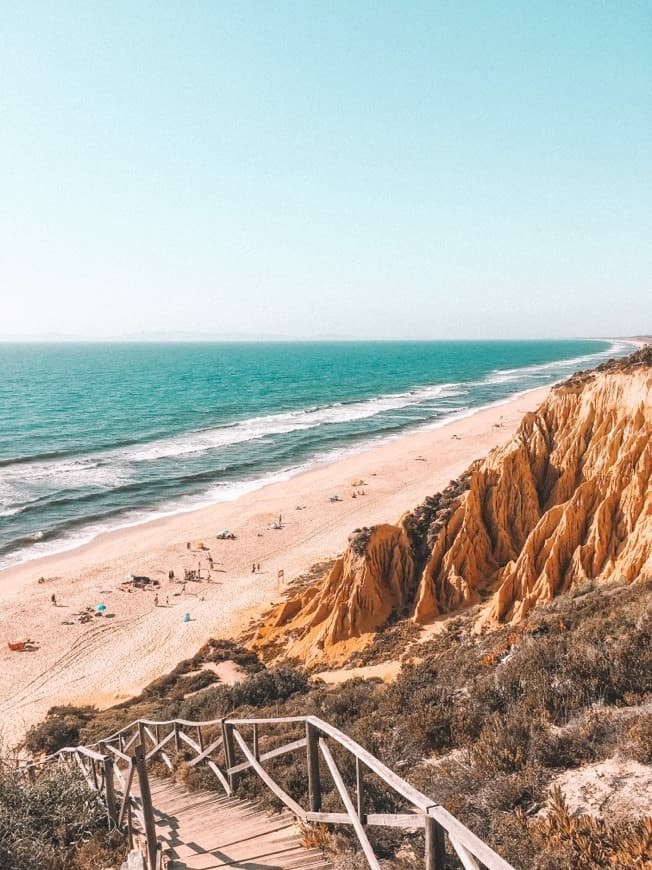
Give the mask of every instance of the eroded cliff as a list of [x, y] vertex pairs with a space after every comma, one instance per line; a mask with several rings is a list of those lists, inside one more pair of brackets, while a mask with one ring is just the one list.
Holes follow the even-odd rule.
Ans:
[[479, 602], [487, 602], [479, 618], [485, 623], [521, 619], [534, 606], [583, 581], [623, 578], [631, 582], [642, 576], [652, 576], [652, 367], [652, 351], [649, 347], [625, 359], [576, 376], [554, 389], [537, 411], [526, 416], [512, 439], [469, 468], [460, 479], [393, 524], [355, 531], [344, 554], [325, 577], [309, 589], [289, 598], [260, 629], [254, 644], [260, 648], [281, 643], [285, 654], [310, 662], [319, 660], [342, 661], [393, 616], [409, 616], [421, 624]]

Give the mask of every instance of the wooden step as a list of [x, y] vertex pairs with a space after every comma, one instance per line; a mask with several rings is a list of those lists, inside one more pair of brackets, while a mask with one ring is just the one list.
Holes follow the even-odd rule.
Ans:
[[262, 810], [253, 802], [229, 797], [221, 793], [204, 790], [192, 792], [175, 782], [152, 777], [150, 782], [157, 832], [168, 860], [170, 870], [215, 870], [229, 867], [244, 870], [328, 870], [330, 864], [319, 850], [304, 847], [300, 832], [293, 817], [289, 812], [273, 813]]

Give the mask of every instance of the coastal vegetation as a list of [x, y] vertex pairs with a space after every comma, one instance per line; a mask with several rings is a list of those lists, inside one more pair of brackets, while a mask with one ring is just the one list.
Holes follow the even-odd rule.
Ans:
[[[138, 699], [95, 714], [80, 729], [79, 739], [87, 744], [140, 717], [204, 720], [222, 717], [317, 715], [343, 730], [411, 783], [440, 802], [515, 866], [548, 870], [564, 866], [639, 868], [652, 847], [652, 821], [645, 818], [645, 803], [608, 820], [595, 811], [571, 816], [557, 785], [559, 777], [598, 762], [649, 764], [652, 727], [651, 582], [586, 584], [532, 611], [519, 626], [503, 626], [486, 635], [473, 631], [474, 612], [449, 620], [441, 634], [399, 643], [399, 624], [388, 627], [388, 644], [379, 633], [377, 647], [403, 661], [395, 682], [357, 678], [332, 687], [304, 669], [290, 664], [264, 665], [249, 659], [249, 675], [235, 685], [214, 684], [198, 692], [189, 689], [188, 675], [217, 652], [209, 645], [165, 679], [166, 691], [151, 685]], [[373, 843], [390, 867], [418, 866], [419, 838], [372, 830]], [[306, 795], [307, 771], [296, 758], [283, 757], [269, 762], [275, 777], [292, 795]], [[190, 787], [221, 787], [206, 772], [188, 768], [183, 751], [174, 758], [174, 776]], [[330, 834], [308, 831], [310, 838], [320, 837], [344, 867], [353, 846], [345, 829]], [[256, 776], [243, 775], [238, 786], [240, 795], [275, 804]], [[385, 789], [370, 783], [373, 804], [386, 812], [396, 808]], [[339, 810], [335, 789], [324, 784], [324, 809]], [[248, 656], [246, 650], [221, 642], [218, 655]], [[70, 718], [70, 709], [54, 711], [51, 720]]]
[[[132, 699], [101, 712], [89, 707], [56, 707], [27, 734], [25, 745], [33, 753], [50, 753], [67, 744], [92, 744], [138, 719], [218, 720], [222, 718], [316, 716], [341, 729], [393, 770], [452, 813], [517, 868], [643, 868], [652, 861], [652, 818], [648, 814], [652, 772], [652, 580], [650, 534], [652, 467], [650, 405], [650, 348], [559, 385], [536, 413], [527, 415], [515, 436], [396, 523], [355, 529], [342, 557], [299, 578], [283, 600], [234, 642], [214, 639]], [[370, 837], [385, 866], [410, 870], [423, 860], [423, 838], [393, 829], [371, 829]], [[356, 865], [355, 844], [348, 829], [312, 827], [303, 831], [307, 842], [323, 847], [342, 870]], [[180, 746], [172, 755], [172, 771], [152, 759], [155, 774], [172, 776], [189, 788], [221, 788], [209, 770], [188, 765], [193, 756]], [[268, 762], [274, 779], [301, 803], [308, 795], [306, 760], [281, 754]], [[238, 778], [237, 794], [279, 809], [276, 800], [249, 769]], [[401, 807], [382, 784], [371, 779], [364, 786], [376, 811], [399, 812]], [[322, 785], [324, 811], [341, 811], [336, 785], [327, 778]], [[261, 753], [276, 748], [279, 737], [261, 736]], [[608, 774], [610, 789], [595, 797], [595, 782]], [[235, 679], [222, 681], [224, 665], [237, 669]]]
[[45, 766], [31, 777], [5, 757], [0, 763], [0, 867], [10, 870], [92, 870], [119, 865], [126, 852], [126, 841], [118, 831], [108, 831], [106, 809], [96, 793], [90, 792], [79, 770], [68, 766]]

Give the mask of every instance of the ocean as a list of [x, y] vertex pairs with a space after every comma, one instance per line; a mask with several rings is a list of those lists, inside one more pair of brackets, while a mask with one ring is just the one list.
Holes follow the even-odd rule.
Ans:
[[130, 343], [0, 344], [0, 568], [87, 542], [100, 532], [234, 498], [274, 480], [286, 478], [313, 464], [417, 428], [432, 427], [532, 388], [550, 384], [612, 356], [622, 356], [632, 349], [624, 342], [577, 340], [569, 341], [450, 342], [202, 343], [174, 344]]

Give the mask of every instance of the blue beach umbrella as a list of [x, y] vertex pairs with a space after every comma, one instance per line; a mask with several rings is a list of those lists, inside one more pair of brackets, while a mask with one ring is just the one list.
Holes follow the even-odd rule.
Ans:
[[105, 604], [99, 603], [101, 604], [96, 605], [96, 609], [95, 607], [96, 612], [103, 612], [107, 609]]

